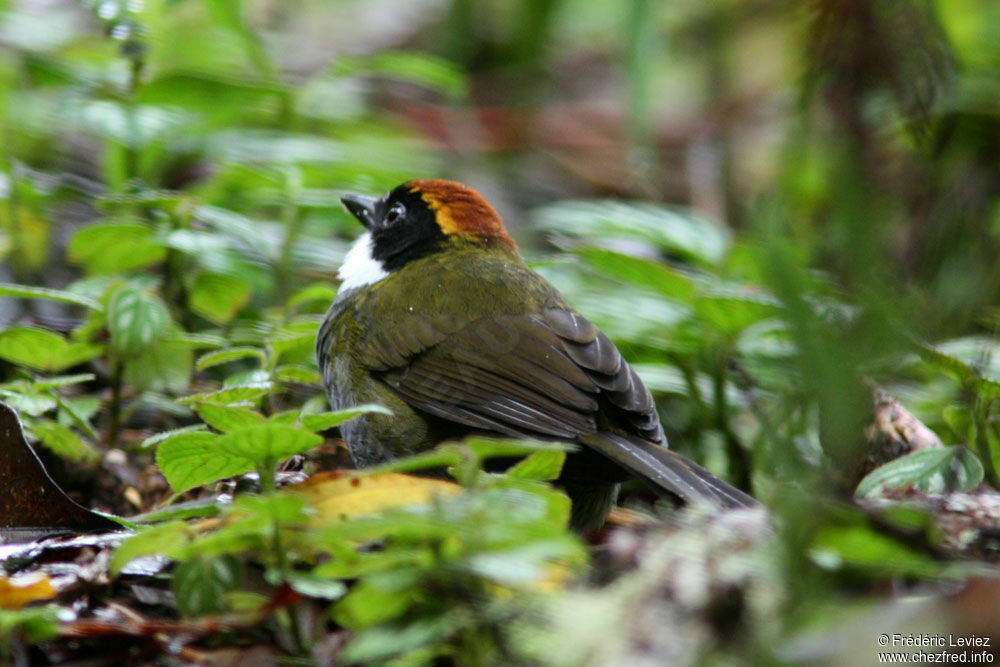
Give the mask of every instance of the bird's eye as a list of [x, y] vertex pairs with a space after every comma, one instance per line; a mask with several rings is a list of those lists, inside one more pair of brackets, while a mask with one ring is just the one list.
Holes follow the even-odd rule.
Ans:
[[392, 224], [405, 215], [405, 207], [400, 203], [395, 203], [388, 211], [386, 214], [385, 219], [387, 223]]

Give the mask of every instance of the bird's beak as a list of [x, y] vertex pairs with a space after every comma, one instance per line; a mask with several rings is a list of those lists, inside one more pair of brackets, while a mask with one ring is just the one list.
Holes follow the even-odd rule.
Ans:
[[376, 220], [376, 206], [379, 201], [377, 198], [363, 195], [353, 194], [347, 194], [341, 197], [341, 200], [347, 210], [359, 220], [366, 229], [370, 229], [374, 227]]

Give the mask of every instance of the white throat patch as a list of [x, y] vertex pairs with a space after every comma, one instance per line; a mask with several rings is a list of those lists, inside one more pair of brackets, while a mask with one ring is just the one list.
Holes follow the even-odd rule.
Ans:
[[346, 255], [338, 273], [342, 281], [338, 293], [342, 293], [347, 290], [376, 283], [389, 275], [382, 266], [373, 256], [373, 245], [370, 233], [365, 231], [355, 242]]

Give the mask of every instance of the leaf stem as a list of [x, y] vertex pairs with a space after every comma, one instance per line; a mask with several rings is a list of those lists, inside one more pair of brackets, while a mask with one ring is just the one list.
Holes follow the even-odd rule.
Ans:
[[112, 393], [110, 407], [110, 417], [108, 437], [108, 444], [112, 447], [117, 447], [119, 439], [121, 427], [122, 407], [122, 396], [124, 369], [124, 364], [119, 356], [115, 355], [111, 362], [111, 387]]

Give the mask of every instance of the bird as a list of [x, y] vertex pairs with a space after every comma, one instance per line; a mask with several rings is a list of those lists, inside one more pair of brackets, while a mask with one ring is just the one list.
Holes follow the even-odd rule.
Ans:
[[621, 482], [635, 476], [661, 495], [683, 503], [702, 502], [721, 509], [755, 506], [755, 499], [670, 449], [650, 391], [610, 339], [571, 306], [554, 286], [527, 266], [496, 210], [478, 191], [457, 182], [415, 178], [378, 197], [347, 193], [340, 201], [365, 229], [349, 249], [339, 270], [340, 287], [316, 335], [317, 360], [331, 408], [339, 410], [373, 402], [387, 407], [392, 415], [368, 412], [339, 427], [356, 466], [363, 468], [433, 448], [439, 443], [475, 434], [573, 443], [557, 482], [571, 499], [570, 526], [579, 533], [599, 528], [616, 501]]

